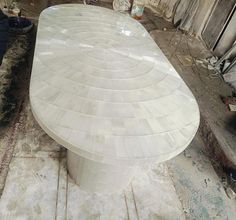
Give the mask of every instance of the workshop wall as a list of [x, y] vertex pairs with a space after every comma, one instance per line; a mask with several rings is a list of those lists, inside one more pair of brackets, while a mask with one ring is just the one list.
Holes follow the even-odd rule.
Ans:
[[207, 0], [209, 1], [201, 0], [166, 0], [147, 0], [147, 6], [157, 13], [162, 16], [166, 19], [170, 21], [172, 21], [176, 24], [181, 20], [185, 19], [184, 23], [182, 25], [182, 29], [183, 29], [199, 37], [201, 37], [201, 33], [204, 27], [204, 25], [208, 18], [212, 10], [214, 3], [217, 0]]

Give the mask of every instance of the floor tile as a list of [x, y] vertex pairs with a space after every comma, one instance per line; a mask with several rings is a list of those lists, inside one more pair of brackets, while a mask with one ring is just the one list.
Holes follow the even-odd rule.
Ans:
[[0, 202], [0, 219], [28, 220], [48, 220], [55, 219], [56, 203], [57, 192], [58, 174], [58, 160], [50, 158], [13, 158], [8, 175], [3, 193]]
[[67, 209], [67, 220], [112, 220], [128, 220], [124, 196], [123, 194], [103, 195], [99, 195], [90, 193], [80, 190], [78, 186], [69, 178], [68, 180]]
[[[170, 176], [169, 177], [168, 170], [166, 164], [154, 164], [150, 167], [146, 167], [139, 171], [139, 175], [136, 176], [132, 182], [132, 188], [134, 195], [134, 200], [136, 207], [139, 220], [153, 220], [160, 219], [171, 220], [175, 220], [185, 219], [181, 204], [177, 195]], [[150, 171], [146, 172], [147, 168]]]

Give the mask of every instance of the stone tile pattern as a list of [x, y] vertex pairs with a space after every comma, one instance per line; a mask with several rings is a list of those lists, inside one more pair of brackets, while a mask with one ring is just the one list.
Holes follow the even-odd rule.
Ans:
[[30, 97], [32, 110], [36, 119], [44, 130], [59, 143], [81, 156], [94, 160], [109, 163], [119, 163], [131, 165], [149, 160], [162, 162], [175, 156], [187, 147], [196, 133], [199, 122], [199, 110], [195, 99], [192, 94], [178, 74], [141, 24], [128, 16], [105, 8], [75, 4], [52, 6], [43, 11], [40, 16], [30, 88]]

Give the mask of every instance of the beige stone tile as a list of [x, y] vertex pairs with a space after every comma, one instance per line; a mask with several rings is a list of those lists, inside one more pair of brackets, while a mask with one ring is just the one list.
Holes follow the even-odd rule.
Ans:
[[13, 158], [7, 178], [5, 186], [0, 202], [0, 219], [29, 220], [55, 220], [56, 206], [57, 189], [58, 177], [58, 160], [50, 158]]
[[123, 194], [115, 194], [107, 195], [88, 193], [79, 189], [79, 188], [69, 177], [68, 181], [67, 208], [67, 220], [111, 220], [126, 220], [128, 219], [126, 206], [124, 196]]
[[[136, 176], [132, 182], [132, 186], [134, 195], [134, 201], [137, 209], [138, 215], [138, 220], [154, 220], [158, 219], [173, 220], [180, 220], [185, 219], [181, 204], [177, 194], [170, 176], [169, 177], [167, 165], [163, 164], [155, 164], [150, 167], [146, 167], [139, 171], [139, 175]], [[144, 172], [148, 169], [151, 169], [147, 172]]]

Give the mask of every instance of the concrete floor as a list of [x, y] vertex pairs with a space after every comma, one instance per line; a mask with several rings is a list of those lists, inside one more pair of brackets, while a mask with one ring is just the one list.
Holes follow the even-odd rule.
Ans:
[[194, 140], [184, 153], [181, 154], [175, 158], [167, 162], [169, 169], [169, 173], [172, 177], [175, 188], [180, 199], [182, 201], [183, 209], [186, 215], [186, 219], [217, 219], [221, 220], [226, 219], [235, 219], [236, 209], [236, 204], [235, 199], [230, 199], [226, 194], [222, 180], [218, 177], [209, 159], [209, 155], [207, 153], [204, 148], [205, 148], [201, 138], [198, 134]]
[[[202, 140], [202, 136], [199, 132], [189, 147], [181, 154], [175, 158], [163, 164], [154, 164], [150, 166], [145, 166], [139, 171], [129, 187], [121, 195], [103, 195], [89, 194], [80, 190], [67, 175], [66, 168], [66, 151], [45, 134], [35, 121], [31, 113], [28, 98], [28, 84], [32, 54], [32, 50], [25, 58], [24, 64], [20, 71], [22, 80], [17, 79], [15, 91], [17, 102], [15, 113], [11, 115], [9, 123], [2, 127], [0, 137], [1, 150], [0, 155], [0, 180], [2, 191], [0, 202], [0, 219], [79, 219], [83, 220], [112, 219], [142, 220], [175, 219], [235, 219], [236, 213], [236, 204], [234, 198], [230, 199], [225, 192], [225, 184], [217, 175], [212, 165], [212, 157]], [[215, 101], [209, 103], [216, 103], [217, 109], [211, 108], [213, 112], [222, 111], [216, 115], [223, 114], [224, 106], [219, 105], [218, 94], [227, 95], [232, 91], [219, 77], [215, 77], [212, 72], [200, 65], [196, 66], [191, 57], [202, 58], [209, 56], [210, 54], [199, 41], [174, 30], [171, 24], [160, 18], [154, 16], [150, 13], [146, 13], [142, 22], [166, 55], [189, 86], [195, 95], [203, 111], [209, 97], [207, 91], [211, 91], [210, 95]], [[39, 11], [35, 9], [30, 15], [36, 19]]]

